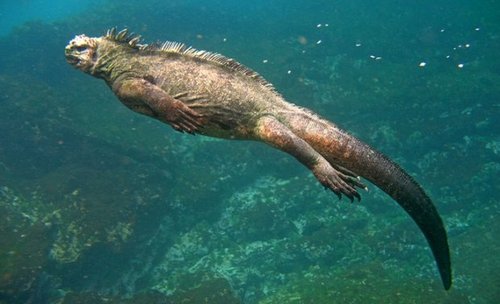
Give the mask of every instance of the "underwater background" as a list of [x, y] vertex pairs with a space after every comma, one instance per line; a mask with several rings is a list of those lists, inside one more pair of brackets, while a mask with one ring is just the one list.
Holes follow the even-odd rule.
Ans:
[[[499, 1], [445, 0], [403, 1], [399, 0], [235, 1], [226, 0], [36, 1], [1, 1], [0, 6], [0, 303], [451, 303], [500, 303], [500, 5]], [[260, 73], [288, 100], [316, 111], [398, 162], [423, 186], [438, 208], [448, 230], [454, 279], [451, 291], [443, 289], [430, 249], [416, 225], [393, 200], [371, 184], [360, 202], [352, 204], [326, 191], [303, 166], [286, 154], [257, 142], [229, 141], [178, 133], [164, 124], [126, 109], [103, 82], [73, 69], [64, 59], [64, 45], [78, 33], [98, 37], [114, 26], [140, 33], [146, 42], [174, 40], [231, 57]]]

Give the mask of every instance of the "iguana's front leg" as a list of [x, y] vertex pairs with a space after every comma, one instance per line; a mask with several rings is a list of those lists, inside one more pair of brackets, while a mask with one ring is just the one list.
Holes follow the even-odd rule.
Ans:
[[144, 79], [140, 78], [132, 78], [117, 82], [112, 85], [112, 89], [122, 102], [131, 109], [139, 113], [151, 116], [169, 124], [177, 131], [193, 133], [197, 131], [202, 125], [202, 119], [200, 114], [190, 108], [181, 101], [172, 97], [159, 87]]
[[359, 180], [354, 177], [341, 172], [332, 167], [328, 161], [316, 151], [305, 141], [296, 135], [287, 127], [272, 116], [264, 116], [258, 119], [255, 131], [258, 138], [267, 143], [281, 150], [290, 154], [311, 170], [321, 184], [332, 191], [340, 198], [342, 194], [346, 195], [351, 201], [355, 198], [360, 199], [360, 196], [355, 187], [366, 188]]

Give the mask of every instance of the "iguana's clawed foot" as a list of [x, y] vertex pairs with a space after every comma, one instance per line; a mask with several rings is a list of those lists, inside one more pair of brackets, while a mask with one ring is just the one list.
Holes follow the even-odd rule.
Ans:
[[165, 118], [172, 127], [176, 130], [181, 132], [185, 132], [193, 134], [197, 131], [203, 127], [203, 116], [197, 112], [189, 108], [188, 106], [181, 102], [175, 102], [173, 105], [173, 109], [169, 110], [167, 117]]
[[312, 170], [316, 177], [324, 187], [333, 191], [341, 200], [342, 194], [349, 198], [351, 202], [356, 198], [359, 201], [361, 198], [359, 194], [356, 189], [356, 187], [366, 189], [366, 186], [360, 182], [358, 178], [353, 176], [353, 174], [348, 175], [341, 172], [332, 167], [329, 163], [326, 162], [324, 163], [321, 162]]

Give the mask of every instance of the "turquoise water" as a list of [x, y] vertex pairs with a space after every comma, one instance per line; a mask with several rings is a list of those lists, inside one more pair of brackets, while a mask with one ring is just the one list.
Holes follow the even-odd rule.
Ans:
[[[22, 1], [0, 4], [0, 303], [500, 303], [499, 183], [500, 173], [500, 5], [494, 1], [344, 1], [172, 1], [107, 1]], [[396, 203], [370, 183], [360, 203], [351, 204], [326, 191], [302, 165], [288, 155], [256, 142], [222, 140], [177, 133], [168, 126], [132, 112], [122, 105], [103, 82], [71, 68], [64, 59], [64, 46], [77, 34], [100, 36], [113, 26], [140, 33], [148, 43], [169, 40], [224, 54], [252, 68], [273, 84], [287, 100], [316, 111], [389, 156], [407, 170], [431, 196], [448, 229], [454, 279], [452, 289], [444, 291], [430, 251], [419, 229]]]
[[77, 14], [93, 5], [95, 5], [102, 2], [95, 0], [96, 1], [89, 0], [85, 1], [69, 0], [57, 0], [53, 1], [35, 0], [24, 0], [20, 1], [2, 1], [0, 4], [0, 35], [2, 36], [7, 34], [15, 28], [21, 26], [27, 22], [37, 21], [52, 22], [57, 20], [64, 19], [73, 14]]

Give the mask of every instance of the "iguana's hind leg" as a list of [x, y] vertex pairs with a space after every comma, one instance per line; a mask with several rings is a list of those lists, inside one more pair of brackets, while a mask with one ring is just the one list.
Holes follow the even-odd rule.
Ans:
[[316, 151], [305, 141], [296, 135], [287, 127], [272, 116], [264, 116], [258, 119], [255, 131], [257, 138], [293, 156], [308, 168], [310, 169], [321, 184], [335, 193], [340, 199], [342, 194], [348, 197], [352, 201], [354, 198], [361, 199], [355, 187], [366, 188], [357, 178], [336, 169], [322, 156]]

